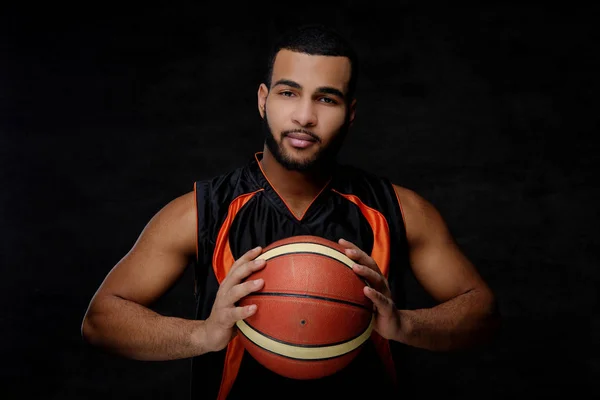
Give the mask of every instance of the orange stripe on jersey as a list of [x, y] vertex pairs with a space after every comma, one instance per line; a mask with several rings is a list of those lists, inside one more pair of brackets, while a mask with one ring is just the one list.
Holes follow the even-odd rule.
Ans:
[[239, 336], [235, 336], [229, 343], [227, 347], [225, 358], [221, 383], [217, 400], [221, 400], [226, 399], [233, 385], [238, 373], [241, 363], [244, 351], [244, 347], [239, 339]]
[[380, 212], [364, 204], [357, 196], [348, 194], [343, 194], [333, 189], [332, 190], [358, 206], [361, 212], [368, 222], [372, 229], [374, 236], [374, 241], [371, 256], [375, 261], [384, 276], [388, 277], [388, 266], [390, 258], [390, 240], [389, 227], [385, 218]]
[[241, 208], [258, 192], [265, 189], [259, 189], [257, 191], [241, 195], [237, 197], [230, 203], [227, 216], [220, 229], [217, 237], [213, 257], [213, 269], [218, 282], [221, 283], [229, 271], [235, 260], [231, 252], [229, 241], [229, 231], [235, 217]]
[[[344, 194], [332, 189], [336, 193], [340, 195], [358, 206], [361, 212], [368, 222], [372, 229], [374, 236], [374, 241], [371, 256], [377, 264], [383, 276], [388, 277], [389, 270], [390, 250], [390, 238], [389, 227], [385, 218], [380, 212], [364, 204], [356, 195]], [[378, 334], [377, 332], [373, 331], [371, 336], [378, 354], [384, 363], [392, 381], [396, 384], [396, 371], [390, 348], [389, 341]]]
[[[220, 285], [235, 261], [230, 249], [229, 238], [229, 231], [235, 217], [241, 208], [258, 192], [265, 189], [260, 189], [256, 191], [241, 195], [237, 197], [230, 203], [227, 216], [220, 229], [217, 237], [213, 257], [213, 270]], [[237, 376], [244, 352], [243, 346], [236, 335], [229, 343], [227, 347], [221, 383], [219, 391], [218, 399], [225, 399], [229, 393]]]

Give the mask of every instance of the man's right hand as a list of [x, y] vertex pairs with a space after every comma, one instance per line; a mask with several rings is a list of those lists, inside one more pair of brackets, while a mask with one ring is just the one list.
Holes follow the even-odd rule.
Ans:
[[265, 265], [265, 260], [255, 260], [261, 253], [261, 246], [247, 252], [234, 262], [229, 272], [219, 287], [210, 315], [205, 322], [207, 345], [209, 351], [218, 351], [226, 347], [229, 342], [235, 335], [235, 323], [252, 315], [256, 312], [256, 304], [237, 308], [236, 303], [245, 296], [262, 288], [264, 283], [263, 279], [243, 281], [254, 272], [262, 269]]

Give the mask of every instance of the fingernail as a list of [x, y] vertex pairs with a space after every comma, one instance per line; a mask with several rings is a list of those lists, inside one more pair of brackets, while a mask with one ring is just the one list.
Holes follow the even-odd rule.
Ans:
[[261, 246], [258, 246], [254, 248], [253, 251], [257, 251], [257, 250], [261, 249]]
[[256, 310], [257, 306], [253, 304], [254, 305], [250, 305], [248, 309], [252, 312]]
[[355, 255], [357, 254], [356, 250], [352, 249], [348, 250], [348, 253], [351, 255]]
[[254, 261], [255, 265], [261, 265], [266, 261], [263, 259], [258, 259]]
[[256, 279], [258, 280], [254, 280], [254, 285], [256, 286], [260, 286], [262, 284], [263, 280], [261, 279]]
[[360, 269], [361, 267], [361, 265], [357, 264], [353, 264], [352, 268], [355, 269]]

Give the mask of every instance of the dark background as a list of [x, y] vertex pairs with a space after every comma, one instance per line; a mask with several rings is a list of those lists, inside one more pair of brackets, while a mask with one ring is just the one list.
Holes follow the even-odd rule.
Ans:
[[[489, 4], [466, 8], [423, 2], [402, 2], [384, 9], [359, 1], [329, 5], [298, 3], [292, 9], [269, 3], [168, 6], [87, 3], [67, 6], [22, 4], [2, 10], [0, 69], [0, 192], [1, 398], [20, 398], [28, 393], [54, 399], [108, 399], [187, 398], [189, 361], [143, 362], [121, 359], [84, 346], [78, 331], [88, 303], [110, 268], [131, 248], [147, 221], [170, 200], [192, 189], [193, 181], [223, 173], [246, 162], [262, 146], [256, 100], [269, 38], [289, 25], [305, 22], [330, 22], [355, 42], [362, 60], [357, 119], [340, 159], [391, 178], [394, 182], [417, 191], [439, 208], [462, 248], [495, 291], [505, 321], [501, 333], [486, 347], [467, 352], [433, 353], [413, 348], [403, 364], [421, 393], [471, 398], [573, 396], [587, 390], [598, 396], [599, 357], [598, 272], [598, 147], [593, 144], [598, 130], [598, 52], [593, 30], [598, 23], [591, 9], [563, 3], [557, 6]], [[191, 271], [155, 307], [165, 315], [193, 315]], [[433, 304], [414, 282], [409, 281], [410, 306], [416, 308]], [[259, 382], [249, 393], [269, 389]]]

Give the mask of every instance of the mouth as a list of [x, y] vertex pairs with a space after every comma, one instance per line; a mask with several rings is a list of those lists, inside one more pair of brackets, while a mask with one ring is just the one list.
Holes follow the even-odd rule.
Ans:
[[314, 144], [316, 142], [312, 141], [299, 139], [289, 137], [284, 138], [287, 139], [293, 147], [297, 148], [301, 148], [303, 149], [308, 147]]
[[316, 143], [316, 139], [309, 135], [304, 133], [297, 132], [293, 132], [285, 135], [284, 139], [287, 139], [293, 147], [298, 148], [306, 148]]

